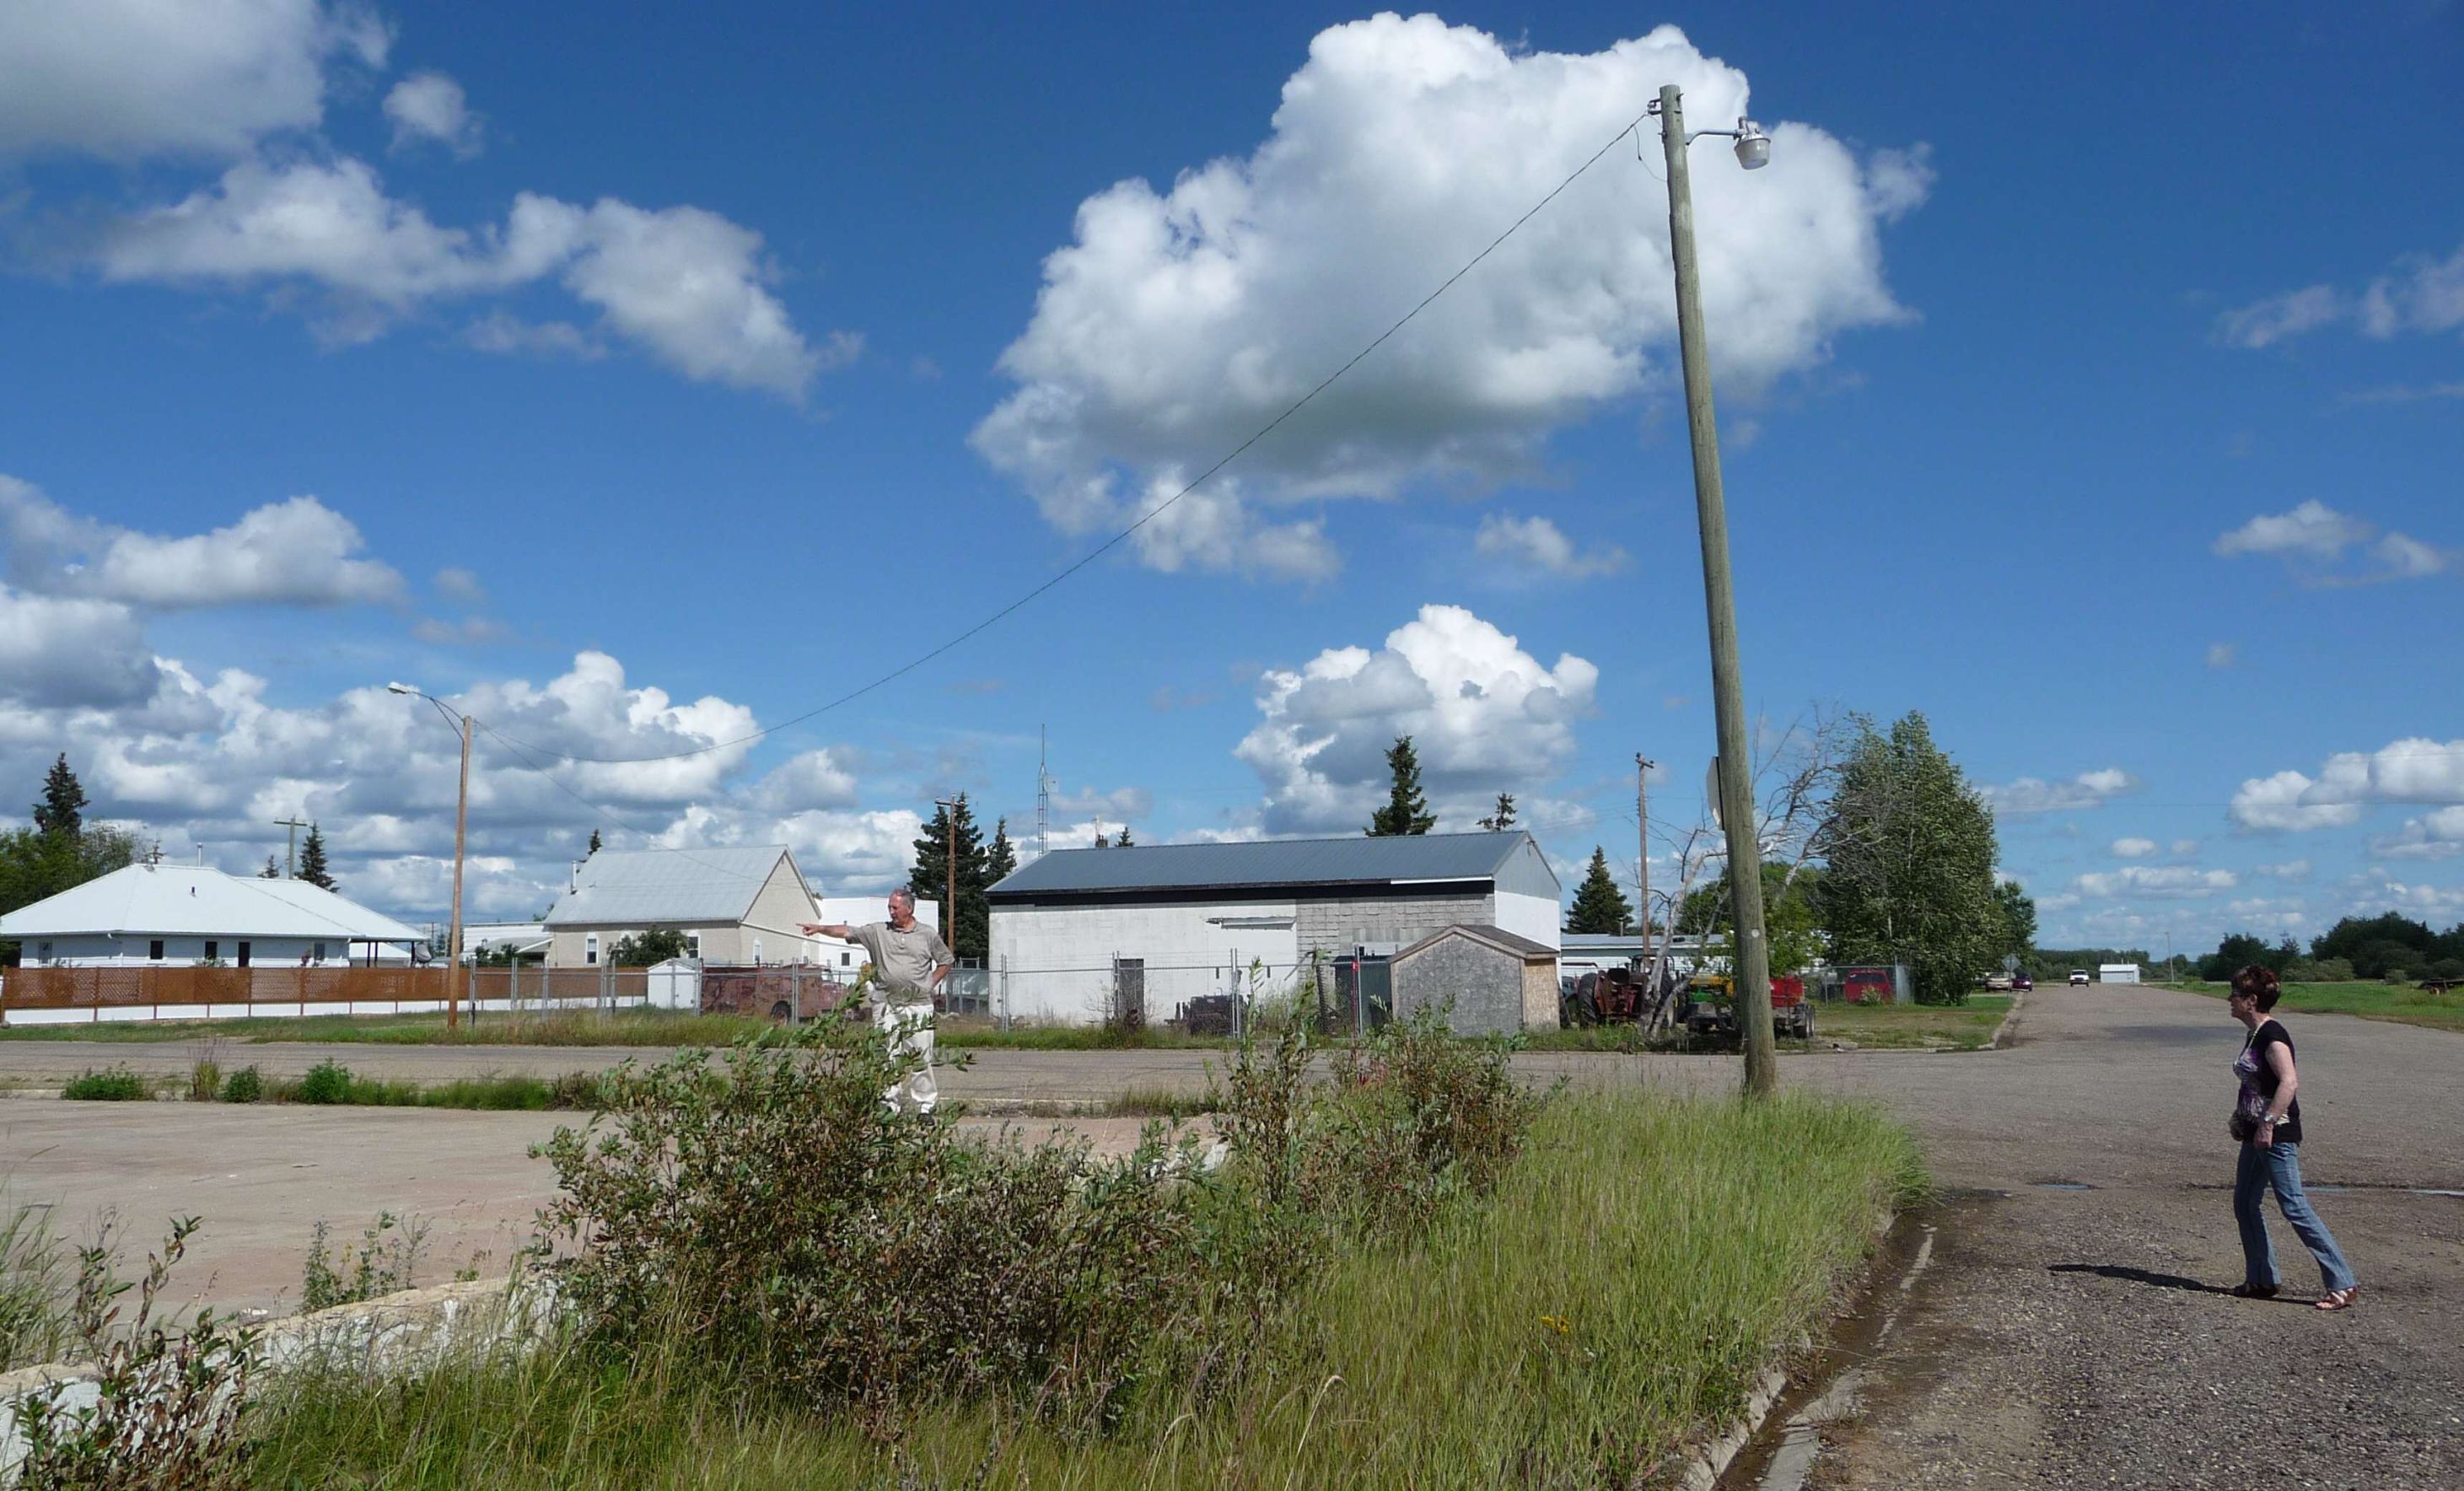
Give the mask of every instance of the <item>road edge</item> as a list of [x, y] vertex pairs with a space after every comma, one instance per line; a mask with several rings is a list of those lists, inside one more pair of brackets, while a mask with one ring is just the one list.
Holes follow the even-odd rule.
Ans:
[[2003, 1048], [2003, 1043], [2027, 1002], [2030, 994], [2024, 991], [2014, 995], [2012, 1004], [1993, 1033], [1982, 1049], [1996, 1050]]

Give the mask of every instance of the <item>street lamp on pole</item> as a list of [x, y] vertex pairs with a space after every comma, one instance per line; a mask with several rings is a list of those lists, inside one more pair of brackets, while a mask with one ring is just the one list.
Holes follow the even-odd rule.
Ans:
[[[463, 927], [463, 887], [473, 719], [467, 713], [457, 715], [460, 740], [460, 767], [449, 937], [446, 998], [447, 1029], [458, 1028]], [[387, 684], [388, 692], [429, 700], [451, 719], [457, 717], [443, 702], [412, 686], [397, 682]]]
[[1661, 118], [1681, 352], [1695, 477], [1715, 702], [1720, 810], [1727, 842], [1728, 873], [1736, 929], [1734, 1001], [1745, 1050], [1746, 1088], [1749, 1095], [1768, 1095], [1777, 1088], [1777, 1065], [1770, 998], [1769, 952], [1762, 891], [1758, 837], [1751, 785], [1751, 747], [1744, 710], [1724, 495], [1697, 265], [1686, 146], [1702, 134], [1730, 137], [1741, 168], [1756, 170], [1770, 161], [1770, 139], [1749, 120], [1740, 118], [1736, 130], [1684, 130], [1680, 88], [1665, 84], [1650, 113]]

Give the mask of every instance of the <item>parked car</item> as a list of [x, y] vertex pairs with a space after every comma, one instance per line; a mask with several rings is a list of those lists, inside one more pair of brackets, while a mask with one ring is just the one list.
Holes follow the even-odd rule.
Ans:
[[2068, 975], [2068, 982], [2073, 985], [2085, 985], [2091, 982], [2090, 975], [2086, 970], [2079, 969], [2072, 969]]
[[2033, 990], [2034, 985], [2032, 976], [2025, 973], [2020, 973], [2013, 976], [2012, 979], [2012, 987], [2014, 991], [2025, 992]]
[[2011, 974], [1997, 972], [1984, 976], [1983, 986], [1988, 992], [1997, 993], [2010, 992], [2014, 988], [2013, 977]]

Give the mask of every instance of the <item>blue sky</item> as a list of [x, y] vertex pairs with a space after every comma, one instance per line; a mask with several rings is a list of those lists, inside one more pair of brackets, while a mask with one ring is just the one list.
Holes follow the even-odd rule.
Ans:
[[[293, 810], [324, 823], [353, 893], [410, 916], [442, 911], [454, 741], [380, 686], [400, 677], [458, 700], [535, 753], [629, 758], [711, 745], [795, 717], [934, 648], [1076, 560], [1378, 334], [1677, 79], [1703, 126], [1749, 86], [1775, 164], [1748, 176], [1710, 140], [1693, 155], [1751, 705], [1775, 727], [1816, 708], [1928, 713], [1940, 739], [2002, 806], [2003, 861], [2044, 903], [2042, 939], [2200, 945], [2229, 927], [2312, 933], [2349, 910], [2464, 918], [2464, 724], [2457, 715], [2464, 450], [2464, 11], [2430, 3], [2191, 13], [1977, 9], [1464, 7], [1413, 21], [1305, 6], [1184, 16], [1146, 8], [647, 11], [586, 26], [487, 7], [362, 8], [266, 0], [158, 20], [121, 5], [0, 11], [0, 763], [26, 794], [65, 748], [103, 810], [234, 869], [260, 864]], [[1450, 824], [1512, 790], [1569, 878], [1595, 842], [1633, 864], [1632, 756], [1657, 757], [1655, 822], [1691, 822], [1711, 735], [1687, 452], [1674, 392], [1657, 142], [1617, 149], [1352, 376], [1143, 532], [976, 638], [838, 711], [679, 762], [530, 767], [483, 735], [473, 817], [482, 911], [537, 911], [595, 822], [615, 843], [788, 842], [825, 891], [886, 886], [933, 796], [960, 788], [1019, 830], [1033, 820], [1038, 727], [1048, 730], [1064, 843], [1127, 819], [1141, 838], [1348, 830], [1365, 820], [1385, 738], [1413, 730]]]

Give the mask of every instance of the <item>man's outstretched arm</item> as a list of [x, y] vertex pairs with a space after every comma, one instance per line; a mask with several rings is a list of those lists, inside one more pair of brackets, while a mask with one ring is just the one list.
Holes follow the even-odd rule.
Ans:
[[824, 924], [803, 922], [799, 924], [800, 931], [806, 935], [825, 935], [843, 940], [852, 940], [853, 928], [841, 924]]

